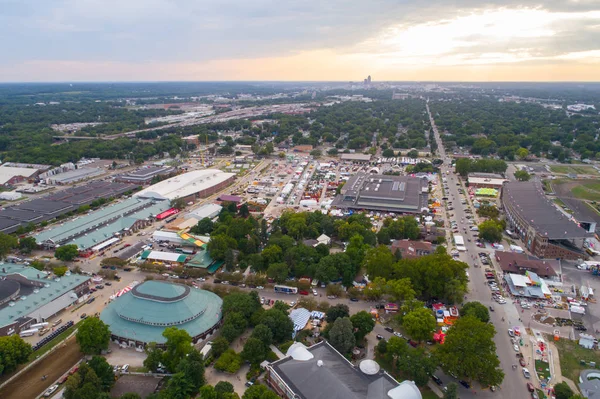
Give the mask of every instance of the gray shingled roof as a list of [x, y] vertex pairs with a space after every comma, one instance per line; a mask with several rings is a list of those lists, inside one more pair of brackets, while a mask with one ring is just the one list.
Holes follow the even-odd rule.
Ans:
[[540, 182], [536, 180], [527, 182], [512, 182], [506, 183], [503, 187], [503, 200], [511, 203], [513, 207], [527, 223], [534, 227], [539, 234], [550, 239], [564, 239], [583, 238], [591, 235], [573, 221], [559, 211], [546, 197], [544, 193]]

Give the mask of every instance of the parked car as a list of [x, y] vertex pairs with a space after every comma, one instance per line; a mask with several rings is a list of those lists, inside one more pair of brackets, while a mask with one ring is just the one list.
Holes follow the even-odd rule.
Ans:
[[382, 340], [384, 338], [381, 334], [377, 334], [376, 337], [378, 340]]
[[59, 387], [59, 386], [57, 383], [49, 388], [48, 389], [44, 394], [45, 397], [48, 397], [52, 395]]
[[520, 358], [519, 361], [519, 365], [520, 363], [521, 367], [525, 367], [526, 365], [526, 360], [525, 362], [524, 358]]
[[431, 376], [431, 377], [434, 382], [438, 385], [441, 386], [443, 385], [443, 381], [438, 377], [434, 375]]
[[356, 298], [352, 297], [354, 298], [350, 298], [350, 301], [354, 302], [358, 302], [359, 300], [360, 299]]
[[80, 317], [82, 319], [83, 319], [87, 318], [87, 314], [86, 313], [82, 313]]
[[529, 379], [531, 376], [531, 375], [528, 369], [527, 368], [523, 368], [522, 371], [525, 378]]
[[394, 333], [394, 329], [390, 327], [384, 327], [384, 331], [385, 330], [391, 333]]
[[393, 333], [396, 337], [400, 338], [403, 338], [403, 335], [399, 332], [395, 332]]
[[464, 387], [468, 389], [470, 388], [470, 384], [466, 381], [462, 380], [457, 381]]
[[533, 392], [535, 391], [535, 387], [534, 386], [531, 382], [527, 382], [527, 388], [529, 392]]
[[128, 372], [129, 366], [130, 365], [126, 364], [122, 366], [121, 371], [121, 372], [126, 373]]

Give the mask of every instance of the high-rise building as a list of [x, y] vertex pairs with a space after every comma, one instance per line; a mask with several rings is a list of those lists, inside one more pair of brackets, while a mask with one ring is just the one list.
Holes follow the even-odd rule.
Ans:
[[367, 83], [370, 84], [371, 84], [371, 76], [369, 75], [367, 79]]

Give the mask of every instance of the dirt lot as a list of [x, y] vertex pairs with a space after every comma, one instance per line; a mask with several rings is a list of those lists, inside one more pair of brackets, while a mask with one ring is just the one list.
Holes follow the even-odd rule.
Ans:
[[124, 375], [119, 378], [111, 391], [111, 395], [113, 398], [117, 398], [126, 393], [130, 392], [134, 392], [138, 394], [143, 398], [148, 396], [154, 392], [162, 378], [151, 377], [153, 376], [131, 375]]
[[[50, 386], [67, 371], [81, 359], [83, 355], [79, 350], [79, 347], [75, 341], [75, 337], [73, 337], [64, 344], [17, 378], [0, 390], [0, 398], [9, 399], [35, 398]], [[47, 379], [43, 381], [41, 379], [43, 375], [48, 375]]]

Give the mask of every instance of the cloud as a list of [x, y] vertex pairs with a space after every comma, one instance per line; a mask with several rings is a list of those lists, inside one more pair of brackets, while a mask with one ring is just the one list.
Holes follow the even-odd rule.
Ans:
[[[463, 80], [472, 78], [470, 67], [489, 68], [505, 64], [544, 65], [569, 63], [573, 66], [597, 63], [600, 46], [600, 5], [597, 0], [528, 1], [498, 0], [435, 0], [428, 2], [388, 0], [253, 0], [198, 0], [1, 0], [0, 35], [8, 40], [0, 41], [0, 70], [6, 80], [138, 80], [288, 79], [295, 80], [359, 79], [369, 73], [378, 73], [381, 79], [403, 79], [408, 70], [436, 76], [440, 68], [453, 71], [462, 66], [465, 72]], [[586, 68], [584, 76], [600, 78], [600, 72], [593, 74]]]

